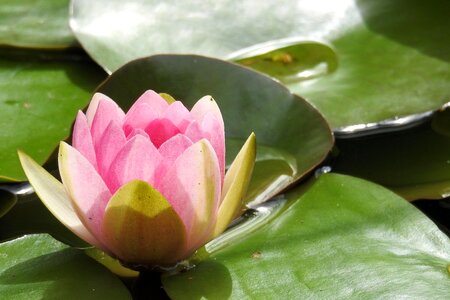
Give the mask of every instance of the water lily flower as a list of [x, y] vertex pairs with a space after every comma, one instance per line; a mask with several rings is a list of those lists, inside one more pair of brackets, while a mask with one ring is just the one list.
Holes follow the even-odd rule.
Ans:
[[212, 97], [206, 96], [200, 99], [189, 112], [179, 100], [170, 104], [158, 94], [149, 90], [138, 99], [126, 114], [114, 101], [102, 94], [95, 94], [85, 114], [80, 111], [77, 116], [73, 131], [72, 147], [64, 142], [60, 143], [58, 160], [62, 184], [22, 151], [18, 152], [24, 171], [37, 194], [48, 208], [61, 222], [82, 239], [126, 263], [165, 266], [173, 264], [192, 255], [197, 249], [225, 230], [242, 208], [242, 199], [247, 188], [254, 164], [256, 143], [254, 133], [250, 135], [225, 175], [225, 150], [224, 125], [220, 110]]

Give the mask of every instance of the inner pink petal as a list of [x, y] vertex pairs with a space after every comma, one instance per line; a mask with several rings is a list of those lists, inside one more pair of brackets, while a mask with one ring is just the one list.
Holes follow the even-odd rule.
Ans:
[[123, 128], [125, 135], [129, 135], [134, 129], [145, 129], [151, 121], [155, 119], [160, 118], [162, 114], [155, 109], [149, 104], [145, 102], [140, 102], [142, 103], [135, 104], [126, 115], [124, 121]]
[[167, 108], [169, 107], [169, 105], [165, 99], [163, 98], [157, 93], [152, 90], [147, 90], [146, 92], [139, 97], [130, 109], [128, 113], [134, 113], [133, 111], [139, 109], [140, 105], [144, 103], [149, 105], [157, 115], [162, 116]]
[[111, 100], [103, 98], [98, 102], [98, 107], [94, 116], [92, 124], [91, 131], [94, 147], [96, 147], [102, 137], [104, 132], [111, 121], [113, 121], [118, 124], [122, 125], [125, 115], [121, 108], [117, 104]]
[[170, 120], [174, 125], [178, 127], [181, 132], [185, 131], [187, 127], [193, 120], [188, 109], [184, 106], [182, 102], [178, 101], [176, 101], [169, 106], [165, 112], [163, 117]]
[[133, 131], [132, 131], [126, 136], [127, 140], [129, 140], [135, 136], [138, 135], [140, 135], [148, 139], [150, 139], [148, 135], [143, 129], [139, 128], [134, 128]]
[[97, 170], [97, 165], [96, 156], [94, 148], [91, 134], [87, 120], [85, 115], [80, 111], [79, 111], [75, 122], [73, 132], [72, 143], [73, 147], [79, 151]]
[[149, 182], [154, 187], [154, 178], [155, 172], [159, 165], [162, 159], [162, 156], [149, 139], [141, 135], [136, 135], [126, 143], [126, 144], [120, 151], [112, 163], [108, 172], [106, 183], [108, 186], [112, 194], [123, 185], [133, 179], [138, 179]]
[[158, 148], [167, 140], [176, 135], [180, 133], [180, 131], [172, 122], [167, 119], [156, 119], [149, 124], [145, 130], [148, 134], [153, 144]]
[[189, 138], [181, 134], [177, 134], [163, 143], [158, 149], [163, 158], [157, 172], [158, 176], [155, 179], [155, 185], [156, 187], [164, 177], [168, 169], [172, 166], [175, 161], [186, 149], [190, 147], [193, 143]]

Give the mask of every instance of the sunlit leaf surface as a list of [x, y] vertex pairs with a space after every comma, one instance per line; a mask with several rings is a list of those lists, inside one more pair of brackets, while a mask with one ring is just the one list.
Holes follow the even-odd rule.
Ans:
[[288, 299], [397, 299], [401, 298], [420, 299], [445, 299], [450, 292], [450, 280], [447, 268], [450, 263], [450, 240], [429, 220], [413, 206], [393, 193], [375, 184], [355, 178], [333, 174], [324, 174], [307, 187], [292, 191], [285, 196], [294, 203], [284, 211], [275, 210], [277, 217], [267, 219], [266, 223], [250, 234], [233, 235], [233, 230], [238, 231], [240, 227], [247, 226], [245, 222], [229, 232], [229, 237], [223, 237], [221, 242], [210, 248], [210, 256], [196, 263], [195, 267], [186, 272], [164, 277], [163, 282], [166, 290], [172, 299], [198, 299], [202, 298], [221, 299], [265, 298]]

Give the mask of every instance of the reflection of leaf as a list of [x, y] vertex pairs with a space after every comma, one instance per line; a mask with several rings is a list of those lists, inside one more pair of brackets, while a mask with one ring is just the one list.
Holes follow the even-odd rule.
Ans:
[[[223, 241], [223, 246], [216, 249], [195, 267], [186, 272], [163, 277], [163, 285], [172, 299], [198, 299], [214, 290], [216, 294], [230, 294], [230, 299], [256, 298], [369, 299], [377, 298], [445, 299], [450, 292], [450, 282], [447, 269], [450, 259], [450, 241], [435, 225], [411, 205], [391, 192], [375, 184], [351, 177], [333, 174], [323, 174], [308, 187], [290, 191], [286, 196], [293, 204], [275, 218], [267, 218], [268, 223], [252, 233], [242, 236], [237, 241], [233, 235], [229, 242]], [[220, 273], [204, 272], [203, 268], [220, 269]]]
[[212, 95], [218, 103], [224, 118], [227, 142], [227, 164], [231, 163], [243, 143], [252, 131], [256, 132], [257, 148], [257, 161], [254, 171], [254, 176], [250, 185], [248, 200], [260, 202], [266, 200], [302, 177], [323, 160], [332, 146], [333, 138], [325, 120], [311, 105], [301, 98], [292, 94], [280, 84], [263, 75], [237, 65], [219, 60], [199, 56], [185, 55], [161, 55], [134, 61], [114, 73], [97, 89], [119, 102], [126, 110], [142, 92], [149, 89], [167, 93], [183, 101], [189, 108], [201, 97], [208, 94]]
[[17, 198], [11, 193], [7, 191], [5, 191], [0, 188], [0, 218], [4, 215], [16, 204], [17, 200]]
[[2, 129], [0, 137], [0, 181], [23, 180], [25, 179], [17, 157], [17, 149], [23, 150], [41, 164], [45, 162], [59, 142], [69, 136], [72, 122], [78, 109], [82, 108], [88, 102], [90, 93], [103, 77], [103, 72], [96, 67], [85, 55], [76, 52], [22, 51], [3, 49], [0, 53], [0, 125]]
[[432, 119], [423, 124], [410, 129], [392, 133], [351, 139], [337, 139], [337, 146], [339, 153], [332, 165], [335, 171], [368, 179], [388, 187], [410, 200], [425, 198], [432, 199], [447, 197], [450, 193], [450, 137], [448, 133], [450, 129], [450, 110], [435, 113]]
[[42, 48], [62, 48], [72, 46], [76, 43], [75, 39], [69, 27], [69, 0], [2, 0], [0, 4], [0, 44], [23, 47]]
[[71, 249], [45, 235], [31, 235], [18, 239], [0, 244], [0, 293], [3, 299], [132, 299], [122, 282], [103, 267], [77, 250]]

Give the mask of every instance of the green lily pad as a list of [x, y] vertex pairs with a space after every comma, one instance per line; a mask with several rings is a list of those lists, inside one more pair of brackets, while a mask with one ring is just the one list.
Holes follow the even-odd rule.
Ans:
[[[275, 210], [277, 218], [268, 218], [266, 223], [252, 233], [239, 236], [233, 235], [233, 228], [221, 238], [222, 247], [217, 247], [203, 260], [198, 262], [195, 267], [182, 273], [163, 276], [164, 288], [172, 299], [198, 299], [202, 298], [221, 299], [256, 299], [260, 298], [281, 299], [429, 299], [445, 299], [450, 294], [450, 277], [447, 269], [450, 263], [450, 240], [435, 225], [413, 206], [400, 197], [378, 185], [356, 178], [334, 174], [324, 174], [305, 188], [294, 190], [285, 196], [294, 203], [283, 211]], [[238, 226], [247, 226], [245, 222]]]
[[69, 248], [46, 235], [31, 235], [0, 244], [0, 293], [3, 299], [110, 299], [131, 299], [129, 292], [120, 280], [101, 265], [77, 250]]
[[409, 200], [424, 199], [438, 199], [448, 197], [450, 193], [450, 134], [450, 109], [437, 113], [429, 120], [412, 128], [387, 134], [347, 139], [337, 139], [336, 143], [338, 150], [337, 155], [331, 165], [336, 172], [364, 178], [381, 184], [393, 190]]
[[15, 49], [1, 49], [0, 54], [0, 127], [2, 131], [0, 138], [0, 181], [20, 181], [26, 179], [19, 162], [17, 155], [17, 149], [21, 149], [40, 163], [44, 163], [61, 140], [63, 140], [69, 136], [72, 122], [75, 117], [77, 110], [85, 106], [90, 99], [90, 94], [95, 86], [104, 78], [104, 73], [83, 54], [75, 51], [65, 52], [19, 51]]
[[256, 133], [257, 147], [257, 155], [253, 178], [250, 184], [248, 200], [254, 203], [264, 201], [299, 179], [311, 170], [325, 158], [333, 144], [333, 137], [327, 124], [319, 112], [303, 99], [291, 93], [279, 83], [261, 74], [240, 66], [216, 59], [190, 55], [160, 55], [134, 61], [115, 71], [97, 90], [109, 96], [120, 104], [126, 110], [145, 90], [149, 89], [170, 94], [176, 99], [182, 100], [186, 106], [190, 107], [204, 95], [211, 95], [219, 105], [225, 122], [226, 140], [226, 162], [230, 164], [249, 135], [252, 131]]
[[69, 0], [2, 0], [0, 4], [0, 44], [11, 46], [34, 48], [66, 48], [77, 44], [74, 36], [69, 26]]
[[293, 1], [222, 1], [211, 6], [210, 2], [186, 1], [167, 1], [163, 2], [143, 0], [124, 1], [116, 0], [73, 0], [72, 5], [71, 26], [80, 42], [93, 59], [108, 71], [114, 71], [125, 63], [140, 57], [162, 53], [193, 53], [235, 60], [276, 77], [283, 82], [294, 92], [312, 102], [326, 117], [334, 129], [359, 124], [366, 124], [436, 109], [450, 100], [450, 41], [446, 28], [450, 28], [450, 2], [438, 0], [424, 1], [417, 0], [381, 1], [356, 0], [343, 1], [325, 0], [311, 1], [307, 0]]

